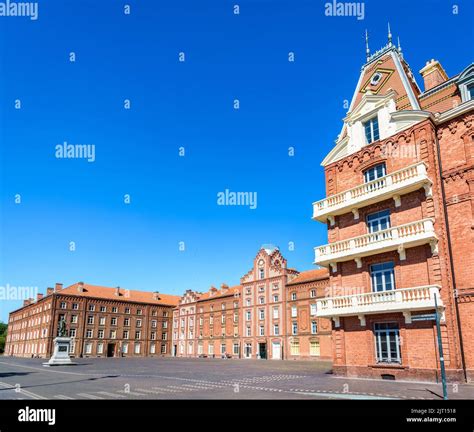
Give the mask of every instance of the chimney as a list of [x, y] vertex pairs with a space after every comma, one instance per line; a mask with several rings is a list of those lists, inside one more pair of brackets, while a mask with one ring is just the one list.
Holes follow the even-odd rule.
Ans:
[[46, 291], [46, 294], [47, 296], [53, 294], [54, 290], [53, 288], [49, 287], [48, 287]]
[[34, 299], [33, 298], [29, 298], [28, 301], [29, 305], [30, 304], [34, 303]]
[[55, 286], [55, 292], [57, 292], [61, 290], [62, 290], [63, 286], [63, 284], [61, 283], [56, 283]]
[[425, 67], [420, 70], [420, 73], [423, 78], [424, 82], [424, 86], [425, 92], [429, 90], [448, 80], [448, 77], [445, 71], [441, 65], [437, 60], [432, 59], [426, 63]]
[[118, 287], [120, 286], [116, 287], [115, 292], [115, 296], [117, 296], [117, 297], [121, 295], [120, 292], [120, 287]]
[[41, 300], [43, 298], [43, 294], [41, 293], [37, 293], [37, 301]]
[[23, 302], [23, 306], [26, 306], [30, 304], [30, 300], [29, 299], [25, 299]]
[[217, 292], [217, 288], [216, 288], [213, 286], [211, 286], [209, 290], [209, 292], [211, 296], [215, 294]]
[[153, 292], [153, 299], [157, 301], [160, 300], [160, 293], [158, 291], [154, 291], [156, 292]]
[[221, 285], [221, 289], [224, 293], [225, 292], [229, 289], [229, 286], [227, 284], [223, 283]]
[[77, 290], [79, 293], [83, 293], [84, 291], [84, 282], [78, 282], [77, 289]]

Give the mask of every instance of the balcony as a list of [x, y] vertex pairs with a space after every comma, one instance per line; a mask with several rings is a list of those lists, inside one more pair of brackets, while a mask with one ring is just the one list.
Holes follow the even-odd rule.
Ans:
[[398, 289], [387, 291], [374, 292], [327, 298], [317, 301], [317, 317], [331, 318], [334, 320], [336, 327], [339, 327], [339, 318], [346, 316], [358, 316], [362, 326], [365, 326], [365, 315], [373, 314], [397, 312], [403, 312], [406, 323], [411, 323], [411, 311], [435, 310], [435, 302], [434, 297], [437, 297], [438, 308], [441, 312], [445, 309], [439, 294], [439, 285], [424, 286]]
[[344, 192], [330, 196], [320, 201], [313, 203], [313, 219], [323, 222], [329, 221], [333, 226], [335, 222], [335, 216], [344, 214], [352, 211], [357, 220], [359, 216], [358, 209], [365, 206], [391, 198], [393, 198], [397, 207], [401, 205], [401, 200], [400, 196], [414, 191], [423, 187], [427, 196], [431, 196], [431, 189], [432, 181], [428, 178], [425, 164], [420, 162], [377, 179], [363, 184]]
[[362, 265], [361, 258], [367, 256], [397, 250], [401, 260], [405, 259], [405, 249], [427, 244], [430, 244], [432, 253], [437, 253], [437, 236], [436, 236], [432, 219], [428, 218], [421, 220], [352, 238], [347, 240], [339, 241], [315, 248], [315, 264], [323, 266], [331, 266], [333, 271], [337, 271], [337, 263], [354, 259], [359, 269]]

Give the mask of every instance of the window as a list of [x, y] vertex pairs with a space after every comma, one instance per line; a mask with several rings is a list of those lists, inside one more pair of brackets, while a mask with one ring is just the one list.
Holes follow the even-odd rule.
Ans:
[[166, 344], [161, 344], [161, 354], [166, 354], [167, 350]]
[[297, 317], [297, 306], [292, 306], [291, 309], [291, 317]]
[[[128, 330], [124, 330], [123, 333], [123, 339], [128, 339], [129, 337], [129, 332]], [[150, 338], [153, 339], [153, 337]], [[152, 334], [153, 336], [153, 333]]]
[[387, 262], [385, 263], [375, 264], [370, 266], [370, 272], [372, 288], [373, 292], [387, 291], [395, 289], [394, 272], [394, 266], [393, 262]]
[[62, 309], [66, 309], [66, 302], [61, 302], [60, 305], [61, 310]]
[[125, 314], [130, 314], [130, 308], [126, 307], [128, 308], [125, 308]]
[[91, 329], [87, 329], [86, 332], [86, 338], [92, 338], [93, 336], [93, 330]]
[[95, 311], [95, 305], [93, 304], [89, 304], [88, 310], [91, 311]]
[[142, 321], [141, 319], [137, 319], [136, 322], [136, 327], [141, 327], [142, 325]]
[[167, 333], [165, 332], [166, 333], [162, 333], [161, 338], [163, 340], [167, 340]]
[[150, 346], [150, 354], [155, 354], [156, 347], [154, 343], [153, 342]]
[[104, 339], [104, 331], [105, 330], [102, 329], [98, 330], [98, 338], [102, 339], [103, 337]]
[[78, 316], [76, 315], [72, 315], [71, 318], [71, 323], [77, 323], [78, 321]]
[[140, 331], [136, 331], [135, 334], [135, 339], [140, 339], [141, 337], [141, 333]]
[[151, 322], [151, 326], [152, 328], [156, 328], [157, 326], [157, 322], [156, 320], [152, 320]]
[[311, 341], [310, 344], [310, 356], [320, 356], [320, 345], [319, 341]]
[[364, 180], [366, 183], [377, 179], [382, 177], [386, 175], [386, 168], [385, 163], [381, 163], [383, 164], [378, 164], [364, 171]]
[[117, 307], [112, 307], [112, 313], [117, 313], [118, 310]]
[[298, 327], [297, 322], [293, 322], [292, 325], [292, 334], [295, 335], [298, 333]]
[[199, 319], [199, 325], [202, 326], [203, 326], [203, 319], [201, 316]]
[[370, 85], [375, 86], [377, 85], [382, 77], [382, 74], [380, 72], [376, 72], [372, 77], [370, 81]]
[[151, 316], [155, 316], [153, 317], [157, 316], [157, 311], [156, 310], [152, 310], [151, 315]]
[[374, 117], [363, 123], [367, 144], [369, 144], [375, 141], [378, 141], [380, 137], [379, 136], [379, 130], [378, 121], [377, 117]]
[[100, 312], [106, 312], [106, 307], [104, 306], [100, 306]]
[[116, 339], [116, 330], [111, 330], [110, 333], [110, 339]]
[[134, 353], [136, 354], [140, 354], [141, 350], [141, 344], [139, 343], [135, 343], [134, 348]]
[[103, 345], [104, 347], [103, 343], [98, 343], [97, 348], [97, 354], [103, 354]]
[[260, 320], [264, 320], [265, 318], [265, 311], [264, 309], [260, 309], [259, 312], [259, 318]]
[[238, 343], [234, 343], [233, 346], [233, 354], [235, 355], [239, 355], [239, 345]]
[[198, 345], [198, 350], [197, 354], [200, 355], [204, 354], [203, 353], [203, 346], [202, 342], [199, 342]]
[[316, 334], [317, 332], [317, 323], [316, 321], [312, 321], [311, 324], [311, 332], [312, 334]]
[[116, 326], [117, 324], [117, 317], [112, 317], [111, 320], [111, 324], [112, 326]]
[[278, 336], [279, 334], [279, 325], [277, 324], [276, 323], [273, 327], [273, 332], [275, 336]]
[[373, 233], [384, 230], [390, 228], [390, 212], [388, 209], [367, 215], [367, 225], [369, 233]]
[[297, 295], [296, 292], [292, 292], [291, 295], [291, 300], [295, 300], [297, 299]]
[[469, 86], [468, 85], [467, 92], [470, 100], [474, 100], [474, 84]]
[[69, 332], [69, 336], [73, 338], [76, 336], [76, 329], [70, 329]]
[[250, 343], [246, 343], [244, 347], [244, 355], [246, 358], [250, 358], [252, 354], [252, 344]]
[[265, 300], [264, 297], [259, 297], [259, 302], [260, 304], [264, 304], [265, 301], [263, 300]]
[[226, 309], [225, 303], [222, 303], [221, 305], [221, 309], [224, 310]]
[[123, 354], [127, 354], [128, 352], [128, 343], [123, 343], [122, 348], [122, 350]]
[[233, 321], [234, 323], [238, 322], [238, 313], [234, 313], [233, 317]]
[[88, 316], [87, 320], [87, 324], [91, 325], [92, 324], [94, 323], [94, 317], [92, 316]]
[[260, 279], [264, 279], [265, 274], [264, 273], [264, 269], [262, 268], [263, 269], [259, 269], [259, 277]]
[[251, 336], [251, 327], [249, 326], [247, 327], [246, 328], [246, 336], [249, 337]]
[[260, 286], [258, 290], [260, 292], [264, 292], [265, 291], [265, 287], [264, 286]]
[[124, 321], [124, 326], [130, 326], [130, 320], [129, 318], [125, 318]]
[[167, 311], [163, 311], [163, 317], [166, 317], [164, 318], [168, 317], [168, 312]]
[[85, 346], [85, 354], [91, 354], [92, 352], [92, 343], [86, 343]]
[[213, 344], [209, 344], [208, 349], [208, 353], [209, 355], [213, 355], [214, 353], [214, 346]]
[[264, 326], [259, 326], [259, 334], [260, 336], [264, 336], [265, 335], [265, 331]]
[[292, 341], [290, 347], [291, 356], [292, 355], [298, 355], [300, 354], [299, 341]]
[[278, 302], [279, 300], [279, 296], [278, 295], [274, 295], [273, 298], [273, 302]]
[[315, 298], [316, 296], [316, 289], [315, 291], [314, 289], [310, 291], [310, 296], [311, 298]]
[[246, 311], [246, 319], [248, 322], [251, 318], [251, 311], [247, 310], [249, 311]]
[[213, 325], [214, 318], [213, 315], [210, 315], [209, 320], [210, 325]]
[[221, 344], [221, 354], [225, 354], [226, 352], [226, 344], [222, 343], [224, 344]]
[[399, 330], [397, 323], [376, 323], [374, 326], [375, 339], [377, 362], [388, 363], [401, 363]]
[[74, 310], [78, 310], [78, 304], [77, 303], [73, 303], [72, 305], [72, 309]]
[[99, 320], [99, 325], [101, 326], [105, 326], [106, 322], [106, 317], [100, 317]]
[[315, 314], [316, 316], [317, 309], [317, 305], [315, 304], [311, 304], [310, 307], [310, 315], [314, 316]]
[[279, 317], [279, 311], [278, 307], [274, 307], [273, 310], [273, 319], [278, 319]]
[[225, 315], [222, 315], [221, 318], [221, 324], [225, 324]]

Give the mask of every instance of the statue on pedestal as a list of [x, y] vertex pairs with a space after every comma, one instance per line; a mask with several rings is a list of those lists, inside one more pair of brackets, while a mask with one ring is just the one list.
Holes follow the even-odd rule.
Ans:
[[53, 354], [49, 361], [42, 364], [45, 366], [71, 365], [75, 364], [70, 360], [69, 354], [71, 343], [71, 338], [67, 336], [68, 330], [67, 332], [66, 323], [64, 317], [58, 322], [58, 336], [54, 340], [54, 349]]

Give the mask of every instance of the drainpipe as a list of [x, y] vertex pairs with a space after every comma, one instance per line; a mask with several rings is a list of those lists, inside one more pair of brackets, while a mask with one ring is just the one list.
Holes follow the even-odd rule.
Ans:
[[460, 321], [456, 282], [454, 267], [451, 241], [448, 215], [446, 201], [446, 197], [442, 173], [443, 173], [440, 151], [440, 147], [438, 138], [436, 132], [434, 132], [434, 137], [437, 149], [437, 160], [440, 176], [441, 194], [442, 194], [444, 218], [447, 231], [447, 243], [449, 255], [450, 270], [451, 270], [453, 285], [453, 294], [456, 313], [456, 319], [458, 330], [458, 335], [460, 344], [461, 364], [465, 381], [467, 382], [467, 375], [465, 359], [464, 346], [462, 334], [461, 321]]

